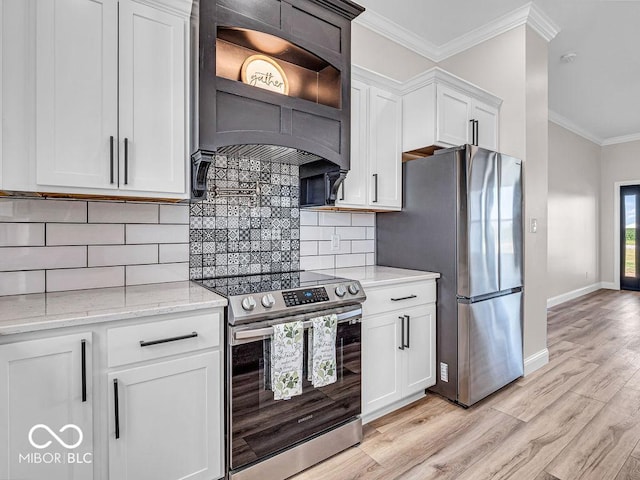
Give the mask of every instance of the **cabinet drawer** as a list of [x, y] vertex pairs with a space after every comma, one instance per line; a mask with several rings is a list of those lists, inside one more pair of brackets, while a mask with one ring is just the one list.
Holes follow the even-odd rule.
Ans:
[[162, 319], [167, 317], [159, 317], [158, 321], [142, 324], [112, 328], [107, 331], [108, 353], [108, 367], [112, 367], [184, 353], [218, 346], [220, 342], [220, 327], [222, 320], [221, 311], [212, 310], [180, 318]]
[[363, 306], [363, 313], [366, 315], [373, 315], [378, 313], [407, 308], [418, 305], [436, 302], [436, 284], [435, 280], [429, 280], [418, 282], [409, 282], [388, 287], [377, 288], [373, 287], [365, 290], [367, 295], [367, 299]]

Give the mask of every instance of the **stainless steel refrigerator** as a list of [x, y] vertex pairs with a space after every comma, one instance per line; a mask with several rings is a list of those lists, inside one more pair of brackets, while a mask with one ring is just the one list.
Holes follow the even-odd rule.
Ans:
[[469, 406], [523, 375], [522, 325], [522, 301], [523, 281], [522, 162], [518, 159], [470, 145], [436, 151], [433, 156], [408, 161], [403, 164], [403, 211], [377, 215], [377, 263], [381, 265], [439, 272], [437, 304], [437, 382], [432, 390], [462, 405]]

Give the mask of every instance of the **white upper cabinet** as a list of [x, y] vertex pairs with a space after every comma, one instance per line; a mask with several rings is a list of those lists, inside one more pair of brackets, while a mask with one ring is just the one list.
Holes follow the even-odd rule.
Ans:
[[188, 199], [188, 153], [186, 148], [188, 28], [191, 3], [180, 0], [151, 0], [141, 3], [131, 0], [25, 0], [25, 7], [9, 6], [21, 29], [5, 29], [7, 18], [3, 23], [3, 43], [8, 54], [3, 61], [3, 80], [8, 80], [9, 69], [25, 87], [16, 91], [17, 100], [3, 104], [4, 133], [11, 123], [22, 149], [3, 145], [3, 164], [2, 189], [60, 193]]
[[438, 68], [434, 68], [409, 81], [403, 96], [403, 152], [409, 152], [433, 146], [440, 147], [450, 147], [468, 143], [492, 150], [499, 150], [499, 108], [503, 100]]
[[361, 79], [352, 78], [351, 89], [351, 163], [350, 170], [340, 189], [338, 200], [336, 206], [345, 208], [384, 211], [401, 209], [402, 193], [401, 165], [402, 143], [402, 100], [400, 96], [387, 89], [372, 85], [376, 78], [367, 78]]

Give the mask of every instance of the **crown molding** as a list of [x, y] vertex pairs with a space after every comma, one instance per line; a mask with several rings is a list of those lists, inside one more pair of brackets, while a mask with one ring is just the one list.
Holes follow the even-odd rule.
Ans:
[[623, 135], [625, 136], [610, 137], [604, 140], [601, 145], [604, 146], [612, 145], [630, 142], [636, 141], [640, 141], [640, 133], [635, 133], [637, 134]]
[[418, 54], [431, 60], [435, 60], [438, 54], [438, 47], [420, 36], [400, 25], [369, 9], [368, 9], [352, 22], [356, 23], [413, 51]]
[[604, 139], [601, 138], [591, 133], [580, 127], [565, 117], [555, 112], [556, 111], [548, 110], [548, 120], [570, 131], [575, 134], [580, 136], [592, 142], [599, 146], [603, 146]]
[[398, 95], [402, 95], [404, 90], [404, 84], [396, 80], [371, 70], [365, 68], [358, 65], [352, 64], [351, 67], [351, 75], [352, 79], [356, 79], [385, 90]]
[[353, 21], [367, 28], [434, 62], [438, 62], [475, 46], [521, 25], [528, 25], [548, 42], [559, 33], [559, 27], [541, 10], [531, 2], [495, 20], [462, 35], [440, 46], [434, 44], [404, 27], [371, 10], [367, 10]]

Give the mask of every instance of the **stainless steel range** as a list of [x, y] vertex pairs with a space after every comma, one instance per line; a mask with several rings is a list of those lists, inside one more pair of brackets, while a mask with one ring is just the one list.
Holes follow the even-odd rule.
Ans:
[[[359, 282], [331, 276], [301, 271], [198, 280], [201, 285], [228, 298], [226, 345], [227, 462], [228, 478], [236, 480], [256, 479], [265, 480], [282, 480], [360, 442], [362, 438], [360, 353], [361, 349], [361, 304], [366, 298]], [[304, 329], [304, 368], [301, 394], [285, 400], [275, 400], [270, 378], [270, 356], [274, 326], [300, 320]], [[338, 322], [335, 342], [336, 382], [317, 388], [308, 379], [308, 340], [313, 318], [336, 313]]]

